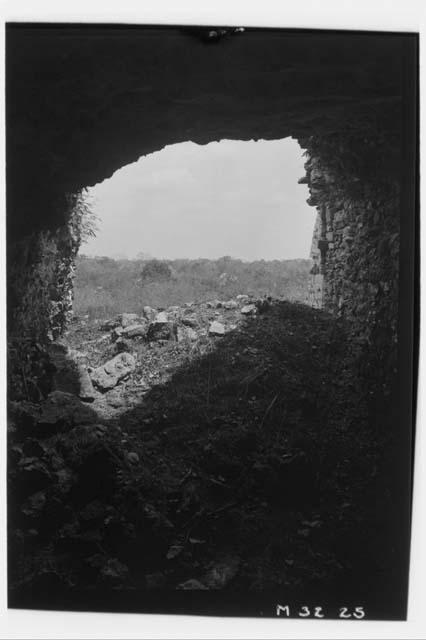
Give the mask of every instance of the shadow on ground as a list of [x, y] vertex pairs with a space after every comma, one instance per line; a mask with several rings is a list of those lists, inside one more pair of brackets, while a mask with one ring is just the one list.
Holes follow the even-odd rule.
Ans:
[[[275, 604], [327, 606], [326, 617], [338, 617], [341, 607], [369, 606], [369, 617], [401, 617], [393, 567], [389, 516], [392, 498], [388, 488], [387, 446], [380, 416], [370, 414], [371, 401], [354, 360], [348, 327], [324, 312], [285, 302], [275, 304], [216, 342], [209, 353], [197, 356], [195, 350], [166, 383], [141, 393], [138, 405], [107, 424], [86, 404], [79, 406], [73, 419], [51, 423], [27, 420], [26, 450], [16, 453], [17, 463], [10, 465], [9, 522], [10, 606], [41, 608], [261, 615], [275, 615]], [[21, 435], [24, 419], [16, 419]]]

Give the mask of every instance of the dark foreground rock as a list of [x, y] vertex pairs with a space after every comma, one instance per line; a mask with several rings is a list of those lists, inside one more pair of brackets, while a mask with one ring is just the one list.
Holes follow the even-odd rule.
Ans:
[[[314, 579], [334, 581], [350, 562], [365, 569], [385, 560], [372, 532], [378, 517], [375, 503], [370, 512], [364, 496], [373, 494], [377, 449], [368, 423], [365, 399], [357, 384], [357, 370], [348, 359], [345, 326], [326, 315], [296, 304], [267, 302], [259, 313], [244, 318], [239, 309], [192, 304], [187, 315], [176, 310], [177, 340], [148, 341], [142, 336], [103, 342], [101, 349], [86, 326], [86, 343], [78, 326], [68, 339], [74, 346], [87, 351], [99, 384], [94, 403], [87, 405], [74, 395], [57, 391], [41, 403], [15, 403], [10, 428], [10, 488], [13, 505], [10, 522], [12, 546], [17, 556], [32, 560], [12, 567], [12, 584], [76, 584], [91, 588], [203, 591], [260, 590], [294, 586]], [[138, 356], [124, 352], [111, 359], [106, 354], [123, 344]], [[211, 324], [221, 325], [220, 338], [207, 335]], [[186, 315], [195, 317], [194, 328], [178, 321]], [[110, 413], [100, 415], [105, 405]], [[49, 557], [49, 574], [44, 570]]]
[[54, 391], [41, 403], [39, 413], [35, 416], [34, 427], [34, 434], [40, 437], [46, 437], [62, 431], [67, 430], [78, 424], [88, 424], [93, 423], [96, 419], [96, 414], [76, 396], [72, 394], [60, 391]]
[[160, 319], [150, 324], [147, 334], [147, 340], [149, 341], [170, 340], [175, 338], [176, 334], [176, 329], [174, 323], [168, 321], [164, 321]]
[[78, 394], [80, 399], [87, 402], [92, 402], [95, 397], [95, 393], [93, 387], [92, 382], [86, 367], [82, 365], [78, 365], [77, 370], [79, 388], [79, 392]]

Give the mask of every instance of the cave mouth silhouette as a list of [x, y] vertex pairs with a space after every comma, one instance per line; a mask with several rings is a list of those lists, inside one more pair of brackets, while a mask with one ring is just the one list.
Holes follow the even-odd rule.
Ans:
[[[66, 218], [67, 213], [61, 205], [63, 195], [94, 185], [111, 176], [116, 170], [168, 145], [189, 140], [202, 144], [221, 139], [280, 139], [292, 136], [301, 143], [320, 136], [338, 143], [329, 153], [345, 154], [341, 138], [353, 144], [377, 135], [387, 137], [389, 148], [398, 146], [398, 118], [402, 92], [400, 79], [408, 62], [404, 53], [408, 36], [395, 34], [247, 29], [241, 33], [228, 33], [216, 43], [207, 42], [204, 29], [115, 25], [44, 25], [8, 23], [7, 30], [8, 131], [8, 227], [11, 238], [43, 228], [52, 228]], [[364, 148], [364, 160], [367, 164], [373, 147]], [[22, 105], [32, 105], [31, 119]], [[24, 188], [20, 178], [26, 176]]]
[[[286, 138], [291, 135], [311, 154], [307, 178], [311, 204], [319, 208], [323, 233], [320, 249], [324, 279], [329, 287], [326, 310], [351, 325], [350, 343], [360, 357], [352, 363], [367, 388], [368, 406], [374, 429], [392, 435], [389, 448], [379, 446], [387, 459], [368, 498], [392, 496], [377, 524], [372, 506], [368, 527], [375, 528], [377, 548], [385, 539], [383, 565], [372, 575], [352, 573], [353, 602], [358, 606], [360, 594], [369, 592], [372, 615], [381, 618], [405, 618], [411, 499], [411, 442], [413, 364], [411, 360], [415, 323], [398, 315], [398, 309], [413, 310], [416, 245], [414, 240], [415, 218], [416, 81], [414, 73], [418, 42], [414, 34], [395, 34], [247, 29], [242, 33], [223, 33], [212, 42], [205, 30], [134, 26], [8, 24], [7, 29], [7, 218], [10, 333], [20, 339], [38, 318], [51, 318], [39, 310], [52, 291], [57, 304], [70, 292], [59, 288], [55, 268], [69, 267], [75, 247], [69, 237], [54, 234], [69, 223], [68, 197], [111, 176], [117, 169], [165, 146], [190, 139], [202, 145], [216, 139]], [[38, 581], [30, 582], [25, 596], [9, 600], [16, 606], [31, 602], [28, 591], [47, 596], [39, 607], [54, 607], [62, 580], [43, 569]], [[101, 471], [92, 488], [101, 491], [112, 481], [113, 461], [94, 444], [89, 450]], [[46, 233], [52, 234], [53, 255], [59, 257], [59, 264], [42, 264], [55, 275], [51, 281], [38, 277], [40, 249]], [[168, 526], [155, 509], [141, 512], [140, 524], [155, 548], [157, 525], [167, 537]], [[346, 259], [333, 260], [337, 246], [326, 215], [343, 214]], [[100, 542], [92, 534], [70, 530], [62, 541], [70, 554], [81, 546], [90, 551]], [[10, 553], [33, 552], [34, 532], [22, 537], [18, 529], [12, 532]], [[54, 495], [56, 506], [38, 533], [48, 537], [58, 518], [67, 517], [61, 496]], [[85, 570], [90, 579], [98, 569], [108, 579], [126, 571], [117, 563], [98, 567], [98, 557]], [[24, 464], [12, 473], [44, 481], [51, 470]], [[62, 443], [66, 455], [77, 455], [88, 434], [85, 429], [71, 442]], [[111, 545], [123, 543], [130, 531], [112, 519]], [[11, 460], [17, 459], [31, 420], [24, 420]], [[42, 295], [31, 295], [34, 279], [47, 285]], [[83, 454], [81, 479], [88, 484], [90, 466]], [[305, 524], [296, 540], [304, 547], [311, 527]], [[362, 520], [353, 522], [346, 541], [364, 528]], [[96, 602], [95, 594], [89, 607], [115, 607], [110, 601]], [[35, 442], [25, 442], [25, 447], [43, 457]], [[307, 331], [294, 346], [293, 356], [309, 335]], [[72, 497], [80, 507], [81, 482]], [[336, 604], [339, 592], [337, 581], [331, 587]], [[366, 457], [352, 477], [362, 476]], [[234, 601], [234, 595], [224, 591], [220, 598]], [[9, 503], [11, 510], [20, 509], [21, 501]], [[195, 505], [189, 488], [186, 505]], [[74, 607], [64, 597], [58, 606]], [[390, 596], [378, 602], [377, 591]], [[396, 258], [399, 240], [403, 259]], [[371, 268], [371, 254], [380, 257]], [[281, 406], [276, 399], [269, 412]], [[176, 595], [181, 604], [188, 594]], [[386, 389], [386, 399], [375, 391]], [[217, 443], [227, 452], [227, 442]], [[25, 352], [20, 364], [28, 361]]]

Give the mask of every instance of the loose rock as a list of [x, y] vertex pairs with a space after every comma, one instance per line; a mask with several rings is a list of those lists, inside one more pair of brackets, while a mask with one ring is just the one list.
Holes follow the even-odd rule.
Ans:
[[131, 325], [134, 325], [138, 319], [138, 318], [137, 314], [133, 313], [123, 313], [119, 316], [121, 324], [121, 325], [123, 329]]
[[114, 408], [118, 408], [123, 406], [125, 403], [124, 399], [119, 391], [120, 390], [115, 390], [108, 392], [105, 397], [106, 397], [107, 403]]
[[239, 307], [238, 302], [237, 302], [234, 300], [230, 300], [224, 303], [223, 302], [223, 307], [228, 310], [235, 309]]
[[143, 314], [146, 319], [150, 322], [154, 320], [157, 314], [157, 310], [149, 306], [145, 306], [143, 309]]
[[210, 325], [209, 330], [209, 335], [216, 336], [221, 336], [225, 335], [225, 328], [223, 324], [217, 321], [213, 321]]
[[127, 458], [130, 463], [134, 464], [138, 464], [140, 460], [139, 455], [135, 452], [130, 452], [127, 454]]
[[105, 321], [100, 325], [99, 329], [102, 331], [110, 331], [114, 329], [119, 326], [121, 320], [117, 319], [110, 319]]
[[82, 365], [77, 365], [77, 371], [79, 387], [79, 391], [78, 395], [80, 399], [86, 402], [92, 402], [95, 398], [95, 394], [91, 380], [86, 368]]
[[123, 332], [123, 328], [121, 327], [116, 327], [111, 333], [111, 341], [114, 342], [121, 336]]
[[118, 383], [121, 380], [130, 374], [136, 367], [136, 362], [134, 357], [130, 353], [124, 352], [119, 354], [105, 364], [95, 369], [91, 375], [93, 383], [102, 391], [105, 391], [114, 388]]
[[142, 322], [144, 323], [132, 324], [123, 329], [121, 337], [127, 338], [131, 338], [140, 336], [145, 337], [148, 331], [148, 326], [147, 322]]
[[41, 431], [47, 436], [59, 431], [72, 427], [78, 424], [90, 424], [96, 421], [96, 414], [72, 394], [60, 391], [53, 391], [42, 404], [40, 416], [37, 421], [37, 430]]
[[250, 304], [243, 306], [241, 309], [241, 314], [246, 315], [254, 315], [256, 312], [256, 308], [255, 304]]
[[147, 336], [147, 341], [168, 340], [174, 337], [173, 324], [168, 322], [161, 321], [157, 321], [150, 324], [148, 329]]
[[208, 587], [202, 583], [198, 580], [194, 579], [190, 579], [178, 585], [177, 589], [182, 590], [208, 590]]
[[158, 313], [157, 314], [154, 320], [155, 323], [167, 323], [168, 321], [168, 316], [167, 312], [163, 311], [162, 311]]
[[198, 324], [197, 318], [193, 315], [185, 315], [182, 319], [182, 324], [185, 324], [183, 325], [193, 328], [197, 328]]

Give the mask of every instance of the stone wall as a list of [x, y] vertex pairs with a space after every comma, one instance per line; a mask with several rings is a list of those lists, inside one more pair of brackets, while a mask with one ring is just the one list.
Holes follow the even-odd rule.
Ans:
[[[326, 142], [330, 152], [324, 153], [324, 140], [313, 139], [305, 142], [307, 148], [306, 176], [301, 180], [309, 184], [310, 196], [308, 202], [318, 209], [311, 254], [317, 279], [323, 277], [322, 307], [350, 322], [353, 345], [363, 357], [364, 376], [381, 380], [384, 392], [389, 393], [391, 388], [390, 380], [396, 368], [397, 346], [399, 255], [399, 218], [400, 204], [398, 183], [387, 171], [387, 157], [375, 148], [370, 155], [374, 154], [374, 169], [366, 176], [366, 153], [360, 151], [358, 144], [341, 139]], [[350, 158], [350, 163], [345, 163], [345, 158]], [[329, 148], [335, 146], [335, 153]]]
[[[319, 243], [323, 232], [322, 227], [321, 216], [318, 212], [317, 215], [314, 227], [310, 253], [310, 257], [313, 263], [310, 273], [306, 298], [306, 303], [314, 308], [323, 308], [324, 302], [323, 298], [324, 286], [324, 281], [323, 268], [324, 264], [321, 258], [321, 254], [319, 248]], [[299, 183], [307, 183], [307, 177], [304, 177], [299, 180]]]
[[9, 244], [8, 251], [8, 345], [9, 391], [13, 397], [20, 396], [38, 399], [43, 395], [43, 385], [48, 385], [48, 359], [46, 349], [49, 342], [59, 337], [68, 323], [72, 313], [73, 291], [73, 283], [75, 272], [75, 260], [80, 245], [85, 223], [82, 219], [81, 193], [66, 197], [64, 204], [68, 211], [68, 222], [51, 231], [39, 231], [23, 237], [21, 241]]

